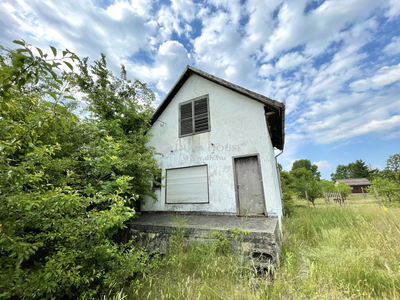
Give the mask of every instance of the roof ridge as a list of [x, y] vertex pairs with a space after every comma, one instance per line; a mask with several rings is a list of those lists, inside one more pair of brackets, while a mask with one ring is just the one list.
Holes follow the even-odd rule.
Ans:
[[219, 85], [263, 104], [270, 111], [277, 112], [277, 115], [267, 121], [271, 122], [275, 126], [272, 131], [271, 138], [274, 147], [283, 150], [285, 133], [284, 131], [285, 125], [285, 103], [277, 101], [263, 95], [247, 89], [206, 72], [191, 66], [187, 65], [185, 69], [168, 93], [158, 106], [153, 115], [151, 121], [152, 126], [172, 100], [191, 74], [195, 74]]

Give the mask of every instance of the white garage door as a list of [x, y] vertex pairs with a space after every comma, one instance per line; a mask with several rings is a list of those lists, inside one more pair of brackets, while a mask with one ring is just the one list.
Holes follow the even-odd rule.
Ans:
[[176, 169], [166, 169], [166, 204], [203, 203], [208, 203], [208, 178], [207, 165], [200, 166], [188, 167]]

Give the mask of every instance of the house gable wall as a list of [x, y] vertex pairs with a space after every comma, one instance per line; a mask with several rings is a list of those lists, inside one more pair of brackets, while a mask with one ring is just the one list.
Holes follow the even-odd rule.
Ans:
[[[142, 211], [184, 211], [237, 214], [237, 208], [234, 181], [233, 157], [259, 154], [267, 212], [269, 216], [281, 217], [282, 209], [274, 153], [265, 118], [263, 104], [248, 98], [201, 77], [197, 75], [192, 74], [174, 97], [155, 123], [149, 132], [152, 136], [149, 144], [166, 155], [157, 155], [164, 177], [166, 169], [207, 164], [209, 181], [209, 204], [165, 204], [165, 186], [155, 190], [158, 197], [158, 201], [148, 198], [141, 207]], [[211, 128], [209, 132], [179, 138], [179, 105], [178, 104], [208, 94], [209, 100], [210, 120]], [[166, 184], [164, 178], [161, 184]], [[164, 152], [165, 148], [171, 151]]]

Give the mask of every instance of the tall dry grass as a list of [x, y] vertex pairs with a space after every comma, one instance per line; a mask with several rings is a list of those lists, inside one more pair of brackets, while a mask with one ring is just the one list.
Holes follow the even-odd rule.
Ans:
[[373, 198], [350, 197], [345, 207], [339, 207], [335, 204], [326, 205], [322, 200], [316, 201], [316, 208], [306, 206], [304, 202], [295, 202], [296, 206], [292, 215], [284, 220], [284, 230], [281, 268], [272, 276], [256, 277], [256, 272], [252, 265], [243, 261], [239, 254], [228, 251], [224, 240], [204, 245], [195, 243], [185, 247], [182, 232], [178, 231], [172, 240], [170, 253], [163, 259], [156, 261], [159, 265], [151, 274], [138, 278], [134, 285], [124, 291], [127, 299], [400, 299], [400, 206], [392, 205], [385, 211], [381, 210]]
[[267, 299], [278, 297], [289, 299], [391, 299], [400, 299], [400, 208], [394, 205], [385, 210], [380, 209], [373, 198], [350, 197], [345, 207], [339, 207], [334, 204], [326, 205], [320, 201], [314, 210], [303, 205], [297, 207], [293, 216], [285, 220], [284, 229], [283, 266], [276, 278], [274, 285], [266, 294]]

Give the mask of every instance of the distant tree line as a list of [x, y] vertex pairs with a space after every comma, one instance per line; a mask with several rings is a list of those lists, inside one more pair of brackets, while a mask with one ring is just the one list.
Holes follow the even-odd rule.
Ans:
[[382, 170], [376, 172], [370, 176], [371, 181], [372, 185], [368, 191], [373, 192], [373, 189], [376, 188], [380, 195], [384, 196], [390, 201], [400, 201], [400, 153], [396, 154], [390, 155], [386, 162], [386, 167]]
[[359, 159], [354, 162], [350, 163], [347, 165], [338, 165], [336, 168], [336, 172], [331, 174], [331, 178], [333, 182], [339, 179], [360, 178], [369, 178], [374, 174], [378, 173], [379, 171], [378, 169], [374, 169], [368, 166], [362, 159]]
[[370, 193], [376, 187], [378, 192], [389, 200], [400, 200], [400, 153], [398, 154], [390, 155], [386, 162], [386, 167], [382, 170], [368, 166], [366, 162], [360, 159], [346, 165], [337, 165], [336, 172], [331, 174], [331, 180], [320, 180], [321, 176], [317, 165], [313, 164], [307, 159], [298, 160], [294, 162], [290, 171], [284, 171], [281, 165], [278, 165], [280, 172], [283, 197], [286, 213], [289, 214], [292, 209], [292, 197], [294, 196], [301, 199], [305, 199], [307, 194], [308, 199], [315, 207], [315, 199], [323, 196], [322, 191], [329, 192], [337, 192], [339, 189], [345, 197], [351, 194], [352, 188], [341, 182], [335, 186], [335, 181], [339, 179], [360, 178], [366, 178], [370, 180], [372, 184], [369, 190]]

